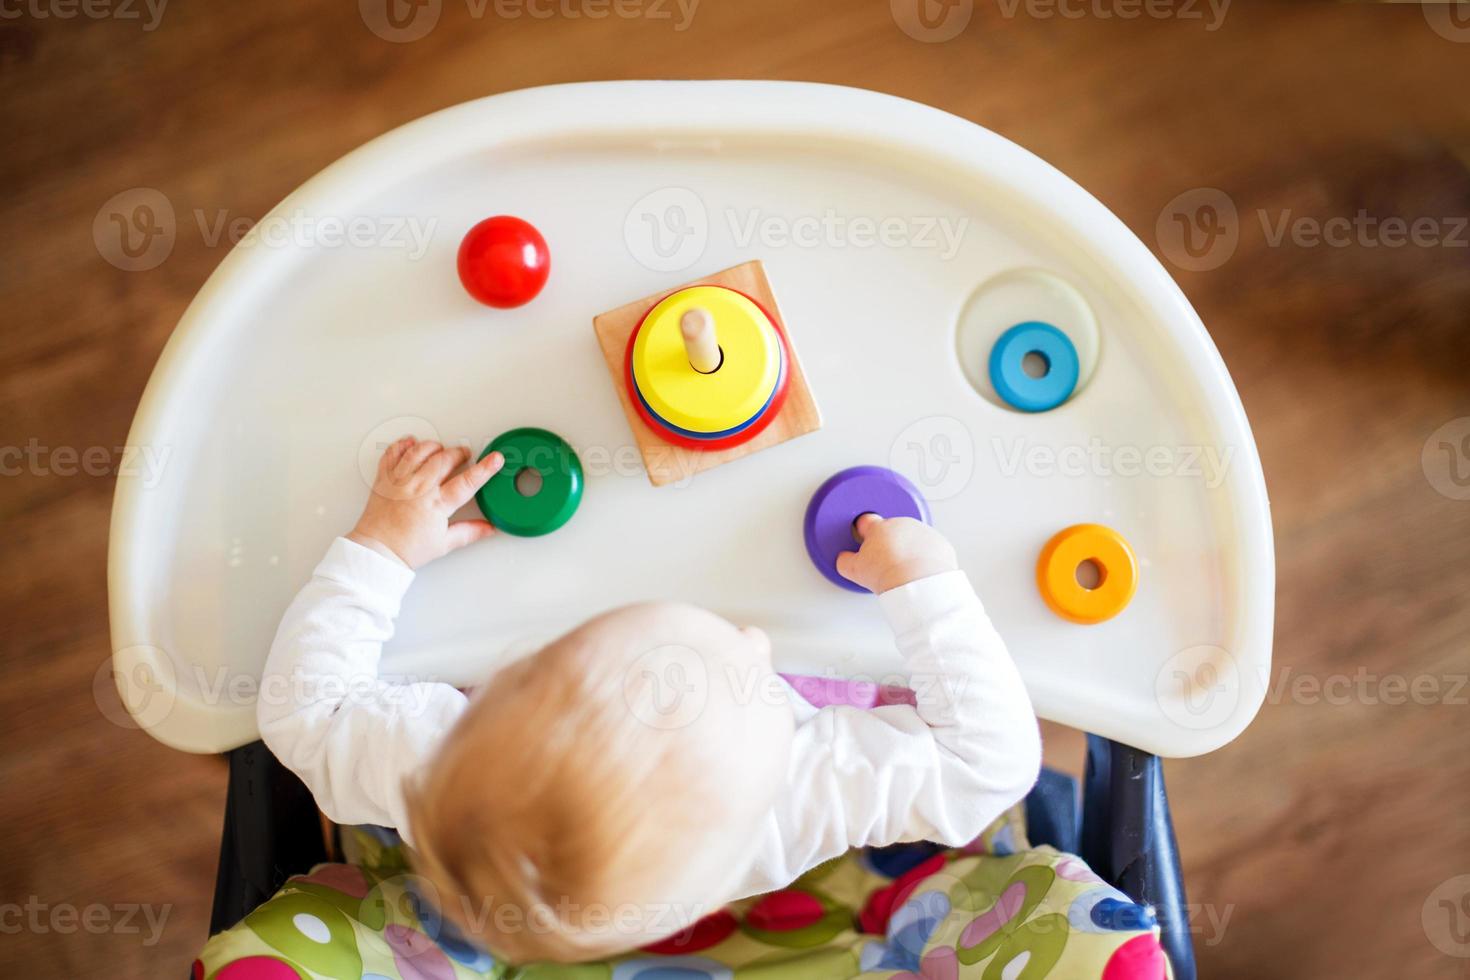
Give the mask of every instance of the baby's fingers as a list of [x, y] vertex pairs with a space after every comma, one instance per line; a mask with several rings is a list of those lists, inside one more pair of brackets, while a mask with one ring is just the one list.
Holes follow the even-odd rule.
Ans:
[[467, 520], [450, 524], [447, 530], [446, 541], [447, 551], [453, 551], [493, 535], [496, 531], [488, 521], [480, 520]]
[[405, 479], [414, 474], [427, 459], [443, 448], [439, 442], [430, 440], [416, 442], [405, 449], [393, 470], [393, 475], [399, 479]]
[[885, 519], [876, 513], [868, 512], [858, 516], [854, 522], [854, 528], [857, 540], [861, 542], [866, 542], [868, 536], [876, 525]]
[[852, 551], [843, 551], [838, 554], [835, 565], [836, 569], [842, 576], [859, 585], [865, 584], [860, 580], [860, 566], [858, 553]]
[[468, 447], [457, 446], [446, 448], [430, 457], [423, 465], [421, 472], [426, 478], [442, 483], [450, 475], [470, 460], [471, 452]]
[[441, 493], [444, 503], [452, 509], [456, 509], [468, 502], [483, 485], [496, 473], [501, 469], [505, 461], [503, 455], [498, 451], [489, 454], [477, 462], [466, 467], [443, 484]]
[[415, 441], [415, 436], [409, 435], [401, 438], [388, 446], [381, 457], [379, 463], [379, 472], [384, 475], [391, 474], [404, 453]]

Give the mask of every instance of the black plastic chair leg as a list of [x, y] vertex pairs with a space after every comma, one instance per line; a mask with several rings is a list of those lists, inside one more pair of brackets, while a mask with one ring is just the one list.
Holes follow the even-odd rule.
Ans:
[[328, 859], [317, 809], [309, 790], [291, 772], [283, 767], [259, 740], [228, 752], [230, 770], [224, 825], [210, 930], [211, 936], [234, 925], [279, 888], [289, 876], [305, 872]]
[[1137, 902], [1153, 906], [1159, 918], [1162, 945], [1171, 962], [1175, 980], [1195, 980], [1196, 969], [1181, 868], [1160, 759], [1148, 753], [1089, 734], [1084, 800], [1081, 855], [1095, 872]]

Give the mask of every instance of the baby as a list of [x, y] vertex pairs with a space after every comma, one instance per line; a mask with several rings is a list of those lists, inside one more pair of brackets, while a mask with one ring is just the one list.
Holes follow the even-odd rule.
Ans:
[[471, 697], [443, 683], [400, 684], [379, 675], [380, 654], [417, 567], [493, 533], [487, 522], [449, 520], [504, 463], [497, 453], [471, 464], [469, 450], [405, 438], [384, 452], [367, 506], [352, 533], [335, 541], [285, 615], [268, 658], [263, 689], [292, 691], [291, 699], [261, 697], [258, 714], [261, 736], [278, 758], [305, 781], [330, 820], [397, 827], [446, 917], [470, 938], [512, 962], [598, 959], [667, 937], [728, 901], [780, 889], [816, 865], [859, 846], [922, 840], [963, 846], [1030, 790], [1041, 762], [1037, 722], [1019, 675], [944, 537], [921, 522], [864, 515], [857, 524], [860, 547], [839, 557], [840, 574], [875, 593], [909, 670], [917, 704], [813, 708], [773, 671], [769, 638], [757, 627], [738, 627], [703, 609], [667, 601], [607, 611], [498, 673]]

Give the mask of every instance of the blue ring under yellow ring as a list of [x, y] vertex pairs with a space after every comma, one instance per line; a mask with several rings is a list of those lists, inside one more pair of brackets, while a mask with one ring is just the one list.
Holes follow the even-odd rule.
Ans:
[[[680, 289], [658, 302], [643, 318], [633, 339], [632, 374], [644, 401], [658, 418], [678, 428], [710, 438], [758, 416], [778, 386], [782, 343], [767, 312], [740, 291], [720, 286], [704, 285]], [[697, 307], [706, 309], [714, 318], [725, 360], [719, 371], [704, 376], [692, 370], [679, 326], [684, 312]]]
[[783, 346], [781, 367], [776, 385], [765, 405], [752, 417], [734, 428], [716, 433], [701, 433], [683, 429], [672, 424], [660, 416], [650, 407], [640, 391], [634, 386], [633, 391], [642, 406], [657, 423], [675, 434], [691, 439], [705, 441], [731, 437], [748, 429], [762, 418], [772, 405], [781, 389], [786, 372], [786, 366]]

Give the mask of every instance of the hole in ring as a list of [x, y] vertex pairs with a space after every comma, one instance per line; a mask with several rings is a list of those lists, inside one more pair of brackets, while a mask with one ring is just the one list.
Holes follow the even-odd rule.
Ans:
[[876, 512], [865, 511], [854, 518], [850, 527], [851, 535], [854, 541], [859, 545], [863, 544], [863, 539], [859, 533], [858, 528], [858, 522], [861, 518], [870, 514], [880, 517]]
[[1022, 357], [1021, 366], [1023, 372], [1028, 378], [1039, 379], [1044, 377], [1051, 371], [1051, 361], [1042, 351], [1029, 351]]
[[1094, 559], [1088, 558], [1079, 563], [1074, 574], [1078, 585], [1085, 590], [1090, 591], [1097, 589], [1107, 580], [1106, 568]]
[[534, 497], [541, 491], [543, 484], [543, 476], [536, 468], [527, 466], [518, 471], [514, 478], [514, 485], [517, 492], [524, 497]]

